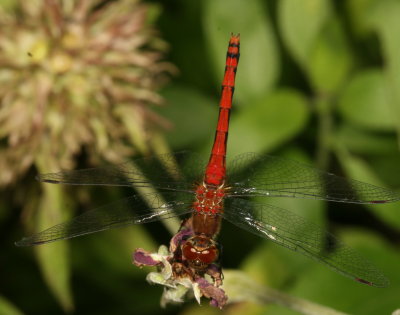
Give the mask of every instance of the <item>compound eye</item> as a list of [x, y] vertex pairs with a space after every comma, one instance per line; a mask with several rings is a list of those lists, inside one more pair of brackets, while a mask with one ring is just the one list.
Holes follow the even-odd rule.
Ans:
[[203, 263], [210, 264], [217, 260], [218, 256], [218, 249], [214, 246], [207, 248], [199, 253], [199, 258]]
[[213, 245], [209, 247], [202, 250], [198, 250], [194, 247], [190, 241], [186, 242], [182, 249], [182, 253], [185, 258], [193, 265], [204, 265], [206, 266], [212, 263], [217, 260], [219, 253], [217, 248]]
[[182, 249], [182, 253], [184, 257], [188, 260], [197, 260], [199, 255], [197, 251], [189, 241], [187, 242], [186, 242]]

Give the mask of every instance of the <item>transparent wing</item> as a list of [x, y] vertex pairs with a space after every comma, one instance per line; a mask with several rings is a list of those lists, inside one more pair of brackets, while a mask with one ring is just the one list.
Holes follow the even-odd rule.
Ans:
[[[140, 158], [120, 164], [104, 167], [59, 172], [57, 173], [41, 174], [37, 176], [37, 179], [42, 182], [58, 184], [81, 185], [129, 186], [144, 187], [153, 187], [166, 190], [188, 191], [192, 191], [194, 187], [194, 183], [202, 179], [202, 174], [204, 170], [206, 162], [194, 154], [186, 152], [179, 152], [181, 153], [158, 155], [144, 158]], [[180, 163], [179, 167], [177, 162]]]
[[246, 153], [236, 157], [228, 167], [229, 172], [228, 177], [228, 184], [231, 188], [229, 194], [232, 196], [260, 196], [283, 197], [306, 198], [317, 199], [350, 203], [381, 203], [392, 202], [400, 200], [400, 194], [390, 190], [355, 180], [347, 179], [315, 169], [301, 163], [281, 158], [269, 156], [261, 157], [253, 153]]
[[266, 204], [258, 204], [239, 198], [227, 200], [224, 212], [222, 216], [233, 224], [261, 237], [268, 239], [276, 243], [292, 250], [300, 253], [326, 265], [341, 274], [359, 282], [379, 287], [386, 287], [389, 283], [388, 279], [371, 263], [345, 244], [326, 231], [298, 216], [286, 210]]
[[56, 225], [36, 234], [24, 238], [16, 243], [17, 246], [25, 246], [38, 245], [64, 239], [67, 239], [83, 235], [133, 224], [141, 224], [166, 219], [184, 214], [191, 213], [192, 195], [184, 193], [173, 192], [161, 195], [156, 193], [146, 195], [146, 204], [139, 195], [135, 195], [86, 212], [81, 215], [76, 217], [69, 221]]

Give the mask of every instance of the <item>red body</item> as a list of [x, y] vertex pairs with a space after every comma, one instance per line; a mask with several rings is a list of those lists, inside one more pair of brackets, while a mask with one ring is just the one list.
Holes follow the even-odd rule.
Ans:
[[222, 84], [222, 93], [219, 108], [219, 116], [217, 125], [215, 138], [209, 162], [206, 168], [206, 172], [204, 180], [205, 185], [209, 185], [220, 186], [224, 184], [226, 171], [225, 166], [227, 142], [230, 113], [235, 84], [235, 79], [240, 53], [239, 54], [240, 42], [239, 34], [238, 36], [232, 35], [230, 39], [228, 48], [224, 78]]
[[219, 114], [214, 142], [209, 161], [206, 168], [203, 182], [196, 188], [196, 199], [193, 205], [194, 211], [192, 218], [192, 227], [195, 235], [186, 242], [182, 247], [182, 253], [192, 267], [199, 269], [204, 269], [211, 263], [218, 259], [219, 253], [216, 242], [213, 240], [220, 230], [221, 218], [220, 214], [223, 210], [223, 201], [225, 194], [226, 158], [227, 141], [228, 135], [230, 112], [232, 104], [232, 99], [234, 91], [236, 71], [239, 59], [240, 38], [239, 35], [231, 35], [228, 48], [224, 78], [222, 84], [222, 93], [219, 108]]

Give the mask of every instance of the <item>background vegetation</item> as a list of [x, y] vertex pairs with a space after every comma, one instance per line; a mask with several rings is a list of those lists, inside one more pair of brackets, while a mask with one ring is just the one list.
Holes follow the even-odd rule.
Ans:
[[[212, 314], [220, 311], [193, 303], [159, 309], [160, 288], [145, 283], [147, 269], [141, 270], [131, 265], [131, 254], [136, 247], [155, 249], [160, 244], [168, 242], [170, 235], [161, 223], [119, 229], [39, 248], [17, 248], [12, 244], [30, 231], [62, 221], [66, 217], [129, 194], [123, 190], [47, 187], [34, 181], [35, 173], [69, 167], [80, 167], [99, 164], [100, 160], [115, 162], [130, 156], [165, 151], [189, 150], [207, 154], [213, 138], [227, 43], [231, 32], [240, 33], [242, 45], [231, 123], [228, 154], [232, 156], [249, 151], [287, 157], [314, 165], [327, 171], [396, 190], [400, 187], [399, 139], [400, 119], [400, 0], [357, 0], [339, 1], [319, 0], [243, 1], [237, 0], [147, 1], [144, 8], [137, 5], [138, 1], [91, 1], [87, 15], [100, 10], [107, 10], [93, 27], [91, 18], [84, 21], [91, 31], [85, 35], [83, 42], [93, 39], [110, 44], [101, 52], [96, 44], [91, 50], [63, 41], [52, 26], [59, 20], [48, 18], [54, 13], [34, 14], [41, 5], [31, 0], [30, 14], [22, 14], [22, 1], [1, 0], [0, 55], [0, 157], [2, 189], [0, 203], [0, 314], [57, 314], [65, 312], [80, 314]], [[326, 203], [315, 201], [282, 199], [267, 201], [286, 208], [330, 230], [381, 268], [391, 281], [390, 288], [378, 289], [353, 282], [316, 263], [224, 223], [220, 239], [224, 247], [224, 268], [239, 268], [260, 284], [352, 314], [387, 314], [399, 307], [400, 275], [399, 270], [400, 204], [365, 206]], [[242, 303], [225, 308], [227, 313], [290, 314], [294, 312], [274, 305]], [[45, 105], [40, 121], [48, 132], [34, 133], [40, 104]], [[115, 33], [115, 25], [131, 25], [132, 29]], [[65, 20], [75, 11], [64, 7]], [[159, 53], [167, 50], [169, 44], [169, 53], [161, 61]], [[89, 63], [90, 53], [95, 55], [97, 63]], [[166, 86], [165, 77], [168, 73], [174, 75]], [[160, 94], [164, 99], [164, 104], [156, 91], [163, 84]], [[46, 0], [46, 7], [59, 2]], [[43, 99], [43, 88], [51, 97]], [[98, 78], [111, 78], [106, 83]], [[154, 27], [160, 35], [150, 30]]]

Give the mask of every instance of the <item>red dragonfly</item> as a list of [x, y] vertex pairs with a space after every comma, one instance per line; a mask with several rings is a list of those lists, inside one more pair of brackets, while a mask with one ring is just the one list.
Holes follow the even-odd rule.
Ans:
[[[107, 167], [68, 171], [38, 175], [38, 181], [55, 184], [148, 187], [156, 188], [159, 192], [142, 196], [137, 194], [111, 204], [86, 212], [68, 222], [60, 224], [21, 240], [15, 244], [21, 246], [37, 245], [132, 224], [140, 224], [187, 214], [191, 215], [190, 224], [194, 234], [181, 244], [181, 255], [188, 266], [200, 272], [219, 259], [219, 248], [216, 239], [220, 229], [222, 218], [250, 232], [323, 263], [337, 272], [362, 283], [383, 288], [388, 285], [388, 280], [376, 267], [323, 229], [286, 210], [271, 205], [255, 203], [249, 200], [250, 197], [282, 197], [307, 198], [359, 204], [392, 202], [400, 200], [400, 195], [392, 191], [355, 180], [350, 180], [317, 170], [297, 162], [269, 156], [261, 156], [251, 153], [246, 153], [238, 156], [226, 165], [226, 152], [230, 112], [235, 83], [235, 77], [239, 59], [240, 35], [231, 35], [228, 48], [215, 139], [209, 160], [205, 162], [193, 155], [185, 153], [171, 154], [133, 160], [135, 167], [131, 162]], [[187, 161], [180, 169], [167, 167], [173, 161]]]

